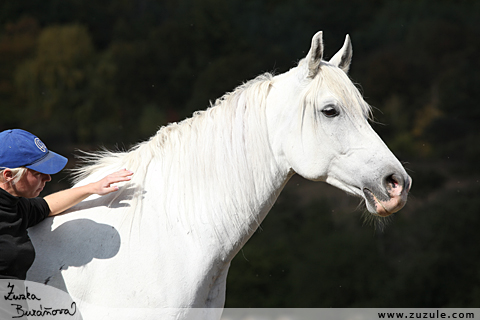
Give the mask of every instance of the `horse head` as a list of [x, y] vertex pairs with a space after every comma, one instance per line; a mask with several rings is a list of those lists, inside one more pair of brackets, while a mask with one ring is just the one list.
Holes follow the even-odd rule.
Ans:
[[278, 76], [273, 79], [267, 102], [267, 117], [270, 140], [276, 159], [285, 169], [314, 181], [324, 181], [349, 193], [364, 198], [368, 212], [381, 216], [387, 216], [401, 209], [405, 204], [412, 181], [401, 164], [369, 124], [370, 107], [347, 75], [352, 57], [352, 46], [348, 34], [342, 48], [328, 61], [323, 60], [324, 49], [321, 31], [313, 37], [311, 47], [307, 55], [297, 66], [286, 73]]

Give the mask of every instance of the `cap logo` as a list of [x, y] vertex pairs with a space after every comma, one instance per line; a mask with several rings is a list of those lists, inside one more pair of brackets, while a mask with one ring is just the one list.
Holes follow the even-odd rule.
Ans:
[[39, 149], [43, 152], [47, 152], [47, 148], [45, 144], [38, 138], [35, 138], [34, 143], [35, 141], [35, 144], [38, 148]]

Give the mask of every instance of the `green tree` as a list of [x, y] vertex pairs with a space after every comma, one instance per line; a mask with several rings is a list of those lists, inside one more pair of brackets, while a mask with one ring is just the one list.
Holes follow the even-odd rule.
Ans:
[[25, 125], [39, 135], [46, 137], [55, 137], [66, 142], [86, 143], [92, 140], [98, 132], [100, 115], [97, 109], [100, 103], [109, 99], [99, 97], [107, 95], [112, 91], [108, 84], [115, 72], [115, 68], [106, 61], [104, 57], [96, 53], [87, 29], [80, 25], [68, 25], [66, 26], [54, 26], [46, 28], [40, 34], [35, 56], [21, 65], [15, 72], [15, 81], [18, 95], [25, 101], [25, 106], [19, 111], [29, 115], [24, 121]]

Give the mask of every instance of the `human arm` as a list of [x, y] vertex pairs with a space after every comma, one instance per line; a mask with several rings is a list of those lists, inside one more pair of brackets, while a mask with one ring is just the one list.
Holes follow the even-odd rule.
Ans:
[[64, 190], [44, 197], [45, 200], [50, 208], [50, 212], [49, 216], [57, 215], [77, 204], [83, 200], [94, 194], [105, 195], [118, 190], [118, 186], [111, 185], [120, 182], [129, 181], [133, 172], [123, 169], [107, 176], [99, 181], [82, 186]]

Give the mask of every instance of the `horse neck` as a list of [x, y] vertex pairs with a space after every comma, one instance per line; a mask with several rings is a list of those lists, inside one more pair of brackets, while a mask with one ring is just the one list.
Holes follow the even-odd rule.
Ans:
[[260, 102], [255, 105], [245, 97], [239, 95], [233, 98], [236, 107], [218, 106], [210, 109], [178, 127], [171, 129], [166, 140], [162, 138], [169, 146], [164, 150], [165, 156], [160, 157], [154, 164], [162, 174], [163, 187], [161, 196], [168, 206], [167, 219], [171, 221], [180, 219], [182, 228], [189, 228], [192, 234], [217, 241], [223, 250], [224, 259], [232, 258], [253, 233], [269, 211], [288, 178], [288, 173], [279, 168], [273, 155], [269, 143], [265, 116], [264, 103]]

